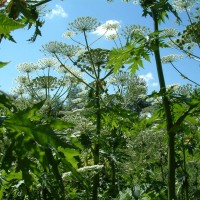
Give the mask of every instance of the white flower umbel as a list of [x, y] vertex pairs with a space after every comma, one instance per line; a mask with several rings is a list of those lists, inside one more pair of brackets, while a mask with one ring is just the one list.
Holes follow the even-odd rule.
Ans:
[[138, 25], [129, 25], [131, 26], [126, 26], [123, 30], [122, 34], [125, 38], [129, 38], [130, 36], [134, 39], [136, 36], [137, 35], [143, 36], [143, 37], [147, 36], [150, 32], [150, 29], [144, 26]]
[[[90, 171], [97, 171], [101, 170], [104, 166], [105, 165], [94, 165], [90, 166], [86, 166], [78, 169], [77, 171], [82, 173]], [[62, 177], [63, 179], [72, 175], [72, 172], [65, 172], [67, 173], [63, 173]]]
[[107, 20], [105, 23], [98, 27], [96, 29], [93, 33], [101, 36], [105, 35], [106, 36], [117, 34], [117, 32], [120, 27], [120, 22], [116, 20]]
[[14, 94], [18, 96], [18, 95], [21, 96], [25, 94], [25, 89], [21, 87], [17, 87], [13, 89], [12, 90], [12, 94]]
[[175, 9], [180, 12], [185, 11], [190, 9], [199, 3], [199, 0], [173, 0], [173, 3], [172, 4]]
[[118, 34], [112, 34], [105, 37], [107, 38], [105, 39], [110, 40], [115, 40], [119, 37]]
[[75, 78], [74, 77], [76, 76], [81, 79], [82, 79], [81, 72], [80, 71], [75, 69], [74, 67], [67, 65], [61, 65], [57, 68], [58, 72], [63, 73], [65, 73], [67, 76]]
[[62, 48], [60, 52], [61, 55], [64, 56], [68, 57], [69, 58], [76, 56], [80, 54], [81, 51], [82, 53], [82, 47], [74, 45], [69, 45], [65, 44]]
[[27, 77], [28, 76], [19, 76], [14, 80], [17, 82], [21, 85], [25, 85], [29, 83], [29, 81]]
[[183, 58], [183, 55], [172, 54], [162, 57], [161, 61], [163, 64], [170, 63], [177, 61]]
[[179, 83], [174, 84], [176, 83], [168, 85], [167, 85], [166, 89], [169, 90], [174, 89], [172, 90], [176, 91], [181, 87]]
[[45, 52], [52, 54], [50, 55], [54, 55], [56, 53], [60, 53], [62, 49], [65, 45], [65, 44], [60, 42], [54, 41], [52, 41], [42, 46], [44, 52], [47, 53]]
[[161, 32], [161, 36], [164, 37], [176, 37], [178, 35], [178, 31], [177, 30], [172, 28], [167, 28], [169, 29], [165, 29]]
[[92, 18], [92, 17], [87, 16], [85, 17], [80, 17], [74, 20], [73, 22], [69, 23], [70, 29], [71, 30], [75, 32], [89, 32], [94, 31], [99, 25], [100, 27], [100, 23], [97, 20], [96, 18]]
[[109, 20], [104, 24], [103, 23], [102, 28], [106, 30], [116, 30], [120, 28], [120, 23], [118, 21], [114, 20]]
[[27, 63], [22, 63], [17, 66], [18, 71], [22, 73], [30, 73], [35, 71], [39, 68], [38, 67], [36, 64], [29, 62], [31, 63], [25, 62]]
[[58, 62], [57, 59], [53, 58], [44, 58], [39, 60], [38, 59], [38, 64], [39, 68], [43, 70], [47, 68], [54, 68], [58, 66]]

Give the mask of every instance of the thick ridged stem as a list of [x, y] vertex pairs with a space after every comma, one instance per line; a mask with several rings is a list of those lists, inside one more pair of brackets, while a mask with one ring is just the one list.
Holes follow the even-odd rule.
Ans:
[[[173, 126], [173, 119], [170, 107], [170, 102], [166, 94], [166, 88], [164, 76], [162, 66], [160, 53], [159, 46], [159, 40], [158, 36], [155, 40], [155, 44], [156, 48], [154, 49], [154, 53], [156, 64], [158, 77], [159, 79], [160, 89], [162, 96], [163, 106], [165, 111], [167, 127], [168, 141], [168, 200], [174, 200], [176, 199], [175, 190], [175, 133], [171, 130]], [[158, 21], [156, 13], [153, 8], [152, 10], [152, 15], [154, 22], [154, 31], [157, 32], [159, 31], [158, 25]]]
[[[95, 142], [93, 151], [94, 161], [94, 165], [98, 165], [99, 163], [99, 153], [100, 147], [99, 140], [101, 128], [101, 118], [100, 101], [100, 83], [99, 74], [100, 70], [99, 68], [97, 73], [96, 88], [96, 92], [95, 96], [96, 100], [96, 138], [97, 138]], [[93, 180], [93, 192], [92, 197], [93, 195], [93, 200], [98, 200], [98, 196], [99, 180], [99, 173], [98, 173], [94, 175]]]

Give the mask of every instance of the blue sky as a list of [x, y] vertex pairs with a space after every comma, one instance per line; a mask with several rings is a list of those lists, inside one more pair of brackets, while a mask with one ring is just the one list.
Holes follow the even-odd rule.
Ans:
[[[66, 0], [62, 1], [58, 0], [53, 0], [52, 2], [48, 3], [47, 10], [51, 10], [42, 18], [46, 21], [41, 30], [42, 32], [42, 37], [38, 37], [34, 43], [27, 42], [34, 30], [20, 29], [11, 33], [17, 42], [16, 44], [6, 40], [3, 40], [0, 44], [0, 61], [10, 61], [9, 65], [0, 70], [0, 89], [7, 92], [16, 85], [14, 79], [15, 78], [20, 75], [17, 69], [17, 64], [25, 62], [36, 62], [45, 56], [40, 50], [43, 44], [45, 44], [51, 41], [60, 41], [68, 43], [71, 42], [67, 39], [62, 37], [62, 34], [67, 30], [68, 24], [78, 17], [85, 16], [89, 16], [97, 18], [101, 23], [105, 23], [109, 20], [117, 20], [122, 28], [127, 25], [140, 24], [150, 28], [154, 25], [151, 19], [142, 17], [142, 11], [140, 7], [131, 3], [124, 3], [119, 0], [116, 0], [112, 3], [107, 3], [106, 0]], [[151, 64], [146, 62], [144, 68], [137, 71], [137, 74], [143, 77], [147, 82], [150, 91], [159, 89], [158, 84], [158, 80], [156, 72], [156, 68], [153, 56]], [[187, 59], [182, 60], [184, 61], [176, 62], [175, 64], [181, 72], [185, 74], [194, 81], [199, 82], [200, 63]], [[185, 84], [189, 83], [188, 81], [183, 79], [170, 65], [163, 65], [167, 85], [179, 83], [180, 84]], [[102, 39], [95, 45], [104, 48], [108, 48], [110, 49], [114, 46], [112, 41]], [[167, 28], [175, 25], [173, 16], [170, 20], [166, 21], [166, 24], [162, 27]], [[161, 51], [161, 56], [165, 56], [176, 51], [165, 49]], [[187, 20], [184, 13], [180, 13], [184, 20], [184, 24], [186, 24]], [[95, 37], [99, 34], [91, 33], [91, 38]]]

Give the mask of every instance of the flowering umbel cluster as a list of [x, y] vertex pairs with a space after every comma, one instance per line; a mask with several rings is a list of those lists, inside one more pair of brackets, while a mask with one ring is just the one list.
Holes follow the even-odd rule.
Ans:
[[27, 63], [22, 63], [17, 66], [18, 71], [24, 73], [29, 73], [33, 72], [38, 69], [38, 66], [35, 64], [31, 62], [29, 63], [25, 62]]
[[100, 23], [97, 20], [96, 18], [92, 18], [92, 17], [87, 16], [85, 17], [80, 17], [74, 20], [73, 22], [69, 23], [70, 29], [71, 30], [75, 32], [89, 32], [94, 31], [99, 25], [100, 27]]
[[59, 65], [58, 64], [58, 63], [56, 59], [54, 58], [42, 58], [44, 59], [40, 59], [38, 62], [38, 64], [39, 68], [45, 70], [43, 69], [50, 68], [54, 68]]
[[183, 55], [171, 54], [163, 57], [162, 58], [161, 60], [163, 64], [170, 63], [177, 61], [183, 58]]
[[[86, 52], [79, 56], [77, 62], [79, 64], [84, 65], [89, 67], [89, 66], [93, 65], [97, 66], [101, 66], [102, 67], [106, 65], [108, 61], [110, 52], [109, 50], [97, 48], [98, 49], [91, 49], [90, 53], [88, 52]], [[91, 56], [92, 54], [92, 58], [91, 60]]]
[[197, 0], [174, 0], [172, 4], [173, 4], [173, 6], [177, 11], [181, 12], [187, 10], [188, 10], [199, 3], [199, 1]]
[[71, 57], [75, 56], [80, 53], [81, 50], [82, 52], [82, 48], [80, 46], [70, 45], [60, 42], [50, 42], [44, 45], [43, 46], [43, 50], [46, 54], [46, 52], [53, 56], [58, 55], [71, 58]]
[[144, 37], [148, 34], [150, 33], [150, 29], [144, 26], [138, 25], [129, 25], [131, 26], [126, 26], [123, 30], [123, 31], [122, 35], [126, 38], [129, 38], [131, 36], [133, 39], [139, 35], [143, 37]]

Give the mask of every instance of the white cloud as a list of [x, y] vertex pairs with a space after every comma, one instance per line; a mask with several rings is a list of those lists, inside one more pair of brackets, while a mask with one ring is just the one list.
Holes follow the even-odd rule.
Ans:
[[93, 33], [99, 35], [103, 35], [107, 36], [111, 35], [116, 34], [116, 30], [120, 27], [120, 22], [116, 20], [107, 20], [105, 23], [98, 27], [97, 28]]
[[139, 77], [145, 80], [148, 86], [153, 87], [157, 87], [158, 86], [158, 82], [150, 82], [154, 80], [153, 74], [150, 72], [146, 73], [148, 74], [143, 75], [139, 75]]
[[54, 18], [55, 16], [59, 16], [63, 18], [66, 18], [68, 15], [61, 6], [56, 4], [55, 8], [51, 10], [51, 12], [46, 14], [46, 17], [50, 19]]
[[143, 79], [147, 82], [151, 80], [154, 80], [153, 74], [150, 72], [149, 72], [145, 75], [139, 75], [139, 77]]

